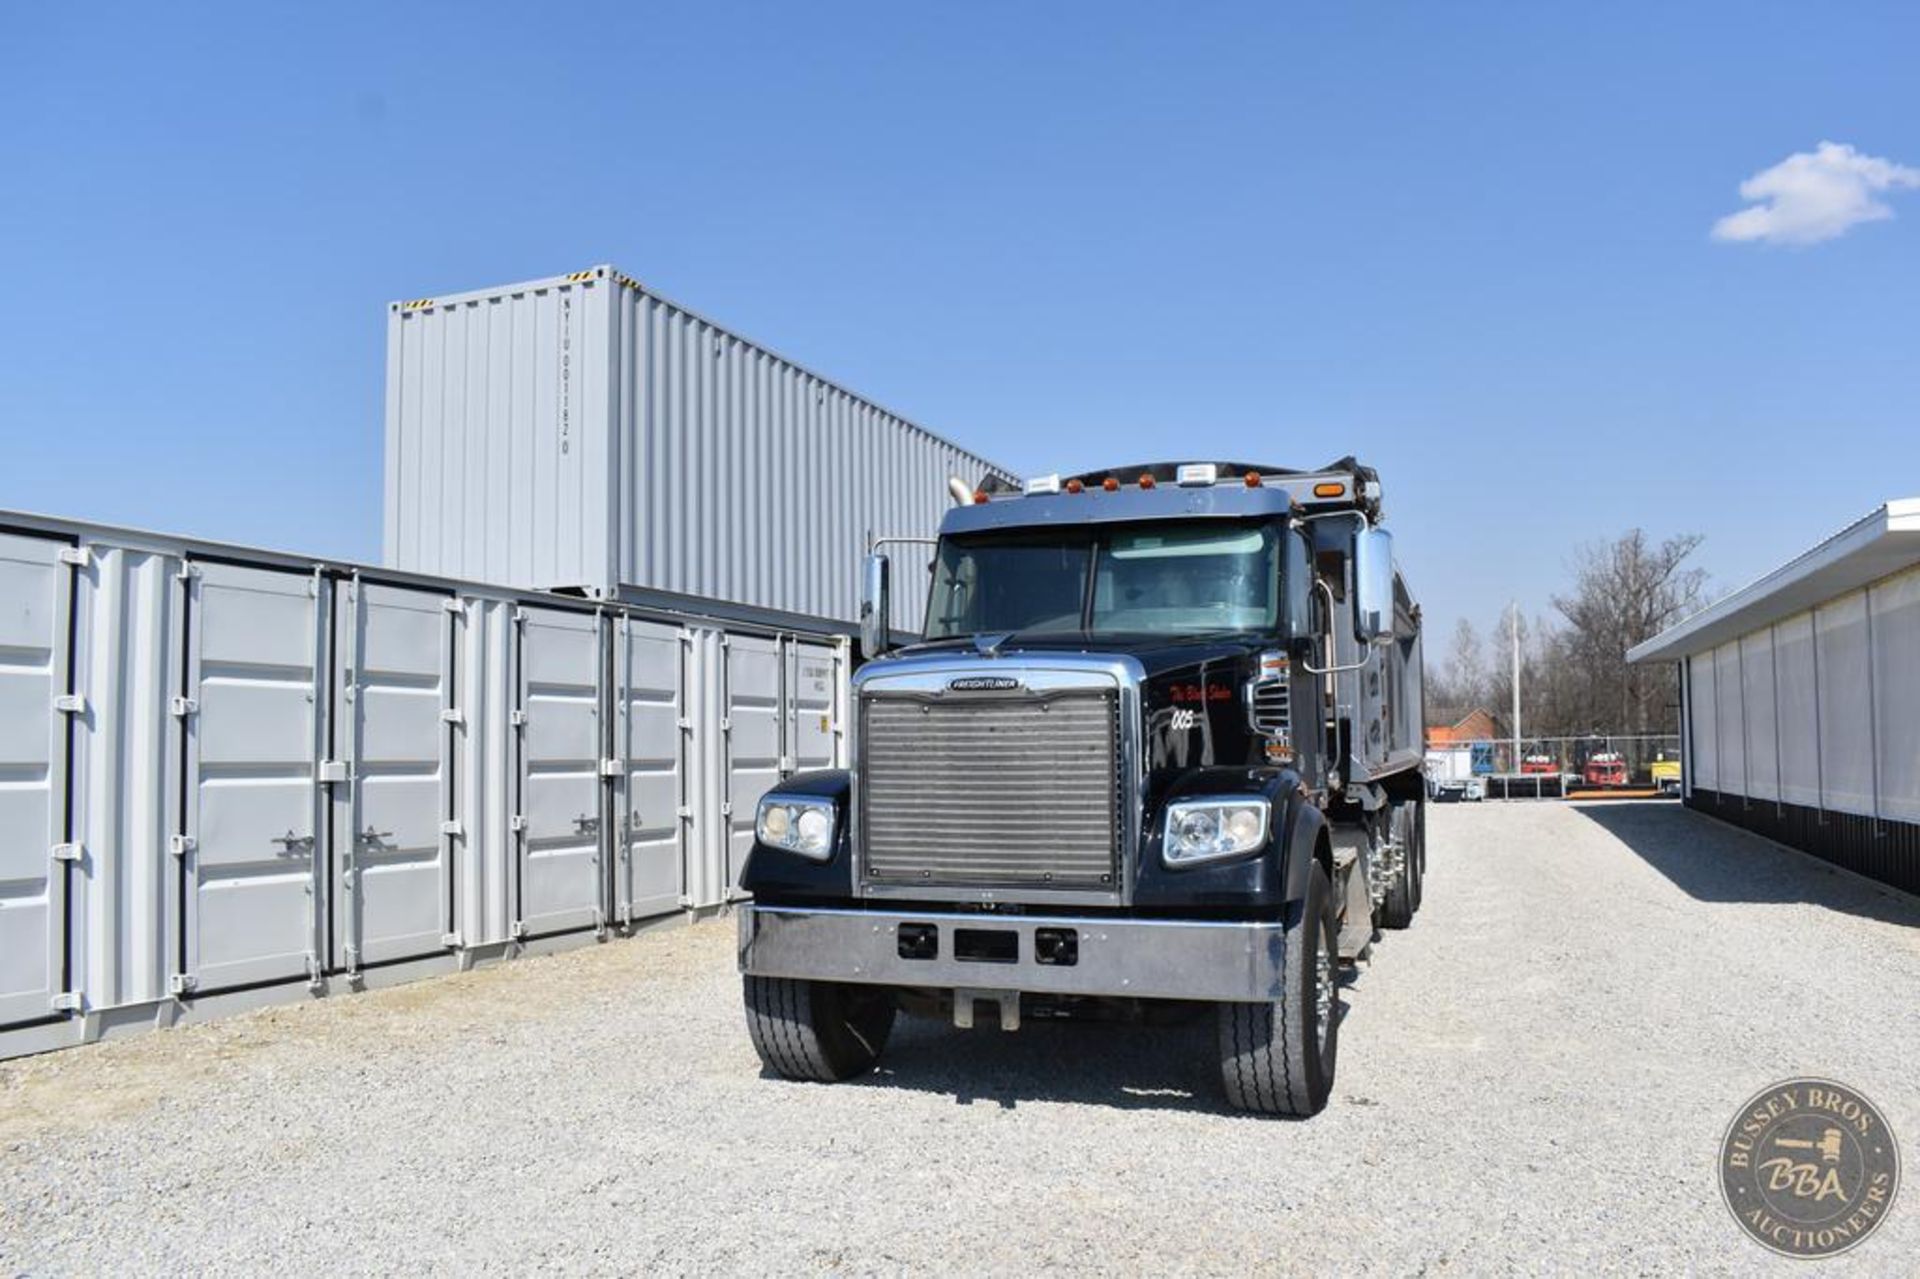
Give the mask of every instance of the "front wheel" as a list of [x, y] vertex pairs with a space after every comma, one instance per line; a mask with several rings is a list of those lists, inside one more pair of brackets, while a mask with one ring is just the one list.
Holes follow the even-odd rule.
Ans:
[[746, 975], [743, 979], [745, 1007], [751, 1040], [765, 1067], [790, 1080], [829, 1082], [851, 1078], [871, 1068], [879, 1058], [895, 1020], [896, 1006], [892, 990], [882, 987]]
[[1337, 1056], [1337, 922], [1331, 888], [1324, 869], [1316, 862], [1310, 870], [1305, 898], [1289, 907], [1285, 928], [1281, 999], [1273, 1002], [1218, 1005], [1218, 1049], [1227, 1100], [1235, 1108], [1256, 1113], [1308, 1117], [1323, 1109], [1331, 1093]]

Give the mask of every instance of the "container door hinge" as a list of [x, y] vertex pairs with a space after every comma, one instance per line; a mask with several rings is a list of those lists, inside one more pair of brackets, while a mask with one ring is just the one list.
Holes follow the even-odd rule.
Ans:
[[176, 997], [184, 996], [192, 993], [197, 987], [197, 978], [189, 974], [174, 974], [169, 979], [169, 993]]
[[599, 771], [601, 776], [610, 778], [622, 776], [626, 770], [624, 760], [617, 758], [608, 758], [600, 761]]
[[678, 898], [678, 905], [683, 908], [689, 908], [693, 907], [695, 903], [694, 899], [691, 895], [682, 893]]
[[797, 770], [796, 756], [781, 756], [779, 763], [779, 768], [782, 773], [791, 773]]
[[197, 841], [195, 837], [189, 835], [177, 834], [169, 837], [168, 844], [169, 852], [176, 857], [183, 857], [197, 848]]
[[463, 823], [457, 819], [440, 822], [439, 833], [443, 835], [458, 838], [464, 835]]
[[198, 704], [196, 699], [182, 696], [175, 696], [170, 699], [169, 706], [170, 714], [176, 718], [185, 718], [198, 712]]
[[461, 948], [464, 944], [463, 935], [457, 931], [444, 933], [440, 939], [442, 946], [451, 949]]
[[89, 548], [75, 546], [61, 548], [58, 554], [59, 562], [79, 568], [85, 568], [90, 566], [92, 562], [92, 554]]
[[54, 994], [51, 999], [51, 1009], [56, 1012], [76, 1012], [83, 1011], [84, 1003], [82, 992], [66, 991]]
[[724, 817], [731, 817], [733, 812], [733, 806], [731, 802], [724, 802], [721, 807], [721, 812]]
[[524, 726], [527, 722], [527, 713], [525, 710], [517, 709], [510, 712], [510, 724], [516, 727]]
[[686, 731], [691, 730], [694, 726], [694, 720], [690, 717], [683, 716], [676, 719], [676, 727], [680, 730]]
[[318, 780], [320, 784], [337, 784], [351, 781], [349, 762], [340, 760], [326, 760], [319, 763]]
[[676, 809], [676, 817], [683, 821], [690, 821], [694, 815], [693, 809], [688, 806], [681, 806]]
[[[308, 952], [305, 957], [308, 976], [307, 985], [310, 991], [318, 992], [324, 988], [325, 983], [323, 970], [317, 956], [313, 952]], [[349, 966], [353, 961], [353, 948], [349, 947]]]
[[84, 860], [84, 852], [83, 845], [77, 842], [56, 844], [52, 847], [51, 854], [54, 861], [61, 862], [76, 863]]
[[525, 832], [528, 827], [528, 818], [522, 814], [515, 814], [510, 817], [509, 824], [509, 829], [514, 832]]
[[441, 711], [439, 717], [441, 722], [450, 725], [462, 725], [467, 721], [463, 711], [457, 708], [449, 708]]
[[448, 597], [441, 600], [441, 607], [447, 613], [458, 616], [464, 614], [464, 606], [463, 601], [456, 597]]
[[529, 935], [529, 929], [526, 921], [517, 921], [513, 924], [512, 931], [512, 935], [515, 940], [523, 940]]
[[54, 699], [54, 709], [60, 713], [82, 715], [87, 712], [87, 703], [85, 697], [79, 694], [61, 694]]

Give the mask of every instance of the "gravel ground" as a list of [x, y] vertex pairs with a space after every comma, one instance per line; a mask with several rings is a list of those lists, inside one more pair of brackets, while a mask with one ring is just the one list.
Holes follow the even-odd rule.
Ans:
[[[1328, 1112], [1302, 1124], [1225, 1113], [1212, 1076], [1210, 1023], [1189, 1028], [1033, 1025], [1015, 1036], [903, 1021], [881, 1071], [863, 1083], [826, 1088], [762, 1079], [743, 1027], [728, 924], [710, 924], [362, 996], [294, 1006], [0, 1066], [0, 1271], [416, 1272], [1135, 1269], [1378, 1272], [1804, 1272], [1751, 1244], [1722, 1207], [1713, 1174], [1717, 1140], [1739, 1104], [1772, 1081], [1807, 1072], [1850, 1082], [1880, 1104], [1903, 1141], [1909, 1178], [1920, 1176], [1920, 905], [1665, 804], [1548, 805], [1441, 807], [1433, 813], [1427, 903], [1411, 932], [1390, 936], [1344, 992], [1341, 1074]], [[1905, 1270], [1920, 1253], [1920, 1187], [1909, 1186], [1879, 1233], [1829, 1268], [1858, 1274]]]

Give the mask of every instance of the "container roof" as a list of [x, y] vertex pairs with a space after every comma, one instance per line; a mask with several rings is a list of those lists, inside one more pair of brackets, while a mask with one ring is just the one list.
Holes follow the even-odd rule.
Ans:
[[1797, 614], [1920, 563], [1920, 498], [1892, 500], [1789, 562], [1627, 652], [1628, 661], [1638, 663], [1680, 660]]

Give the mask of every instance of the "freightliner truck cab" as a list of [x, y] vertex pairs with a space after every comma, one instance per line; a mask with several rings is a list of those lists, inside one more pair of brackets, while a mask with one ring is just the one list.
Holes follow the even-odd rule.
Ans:
[[895, 648], [887, 631], [890, 560], [876, 553], [865, 564], [863, 666], [855, 677], [851, 770], [796, 774], [762, 800], [737, 921], [749, 1033], [766, 1067], [784, 1077], [825, 1081], [855, 1076], [878, 1060], [898, 1011], [930, 1013], [970, 1028], [984, 1013], [1009, 1031], [1029, 1017], [1213, 1015], [1222, 1085], [1231, 1105], [1256, 1112], [1308, 1116], [1325, 1106], [1337, 1065], [1339, 967], [1362, 958], [1380, 930], [1407, 927], [1420, 901], [1424, 848], [1420, 615], [1394, 568], [1376, 473], [1350, 458], [1314, 472], [1215, 462], [1136, 465], [978, 493], [946, 515], [931, 553], [930, 601], [919, 641]]

